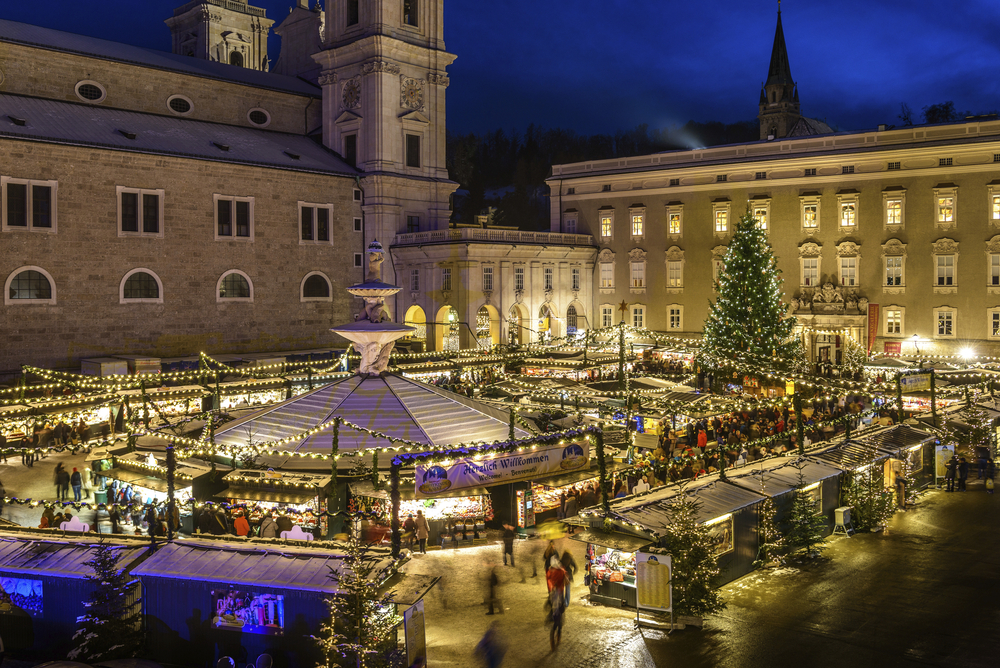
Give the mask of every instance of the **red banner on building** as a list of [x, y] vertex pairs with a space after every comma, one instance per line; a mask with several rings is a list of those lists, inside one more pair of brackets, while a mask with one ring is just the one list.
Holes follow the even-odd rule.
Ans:
[[884, 353], [891, 355], [901, 355], [901, 342], [884, 342]]
[[868, 309], [868, 337], [867, 352], [870, 354], [874, 341], [878, 334], [879, 320], [879, 314], [880, 306], [877, 304], [869, 304]]

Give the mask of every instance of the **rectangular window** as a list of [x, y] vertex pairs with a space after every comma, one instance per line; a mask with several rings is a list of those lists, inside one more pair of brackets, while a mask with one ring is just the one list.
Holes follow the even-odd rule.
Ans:
[[726, 233], [728, 230], [728, 210], [722, 209], [715, 210], [715, 233]]
[[886, 216], [885, 225], [902, 225], [902, 199], [886, 199]]
[[608, 211], [600, 213], [600, 223], [601, 237], [608, 239], [612, 238], [613, 228], [613, 213]]
[[570, 234], [576, 234], [577, 230], [577, 218], [569, 218], [565, 220], [565, 233]]
[[216, 238], [239, 238], [248, 239], [252, 237], [253, 209], [253, 198], [239, 198], [215, 195], [216, 205]]
[[903, 258], [900, 256], [889, 256], [885, 258], [885, 274], [886, 276], [885, 285], [893, 287], [903, 285]]
[[354, 218], [354, 231], [357, 232], [361, 232], [362, 230], [362, 218]]
[[727, 175], [723, 174], [721, 175], [717, 175], [717, 182], [726, 182], [727, 180]]
[[680, 180], [679, 178], [674, 178], [669, 180], [669, 186], [674, 187], [679, 186]]
[[953, 158], [948, 157], [950, 158], [940, 158], [939, 161], [939, 166], [952, 166], [953, 164]]
[[488, 291], [492, 292], [494, 288], [493, 285], [493, 277], [494, 279], [493, 271], [494, 267], [490, 265], [485, 265], [483, 268], [482, 280], [483, 284], [483, 291]]
[[816, 168], [806, 168], [804, 171], [804, 176], [816, 176]]
[[600, 288], [614, 288], [614, 264], [609, 262], [600, 263]]
[[28, 186], [25, 184], [8, 183], [6, 187], [7, 210], [6, 225], [12, 227], [22, 227], [27, 228], [28, 224], [27, 214], [28, 208]]
[[815, 286], [819, 284], [819, 258], [802, 258], [802, 286]]
[[954, 221], [954, 198], [950, 196], [937, 197], [937, 219], [938, 223], [950, 223]]
[[767, 178], [767, 176], [766, 172], [756, 172], [755, 175], [755, 179], [758, 180], [763, 180]]
[[810, 230], [815, 230], [818, 226], [819, 221], [818, 214], [818, 203], [803, 203], [802, 208], [802, 228]]
[[853, 202], [841, 202], [841, 227], [854, 227], [856, 223], [856, 203], [852, 201]]
[[574, 195], [575, 193], [575, 187], [569, 187], [567, 190], [567, 194], [570, 195]]
[[851, 174], [855, 173], [855, 168], [852, 164], [847, 166], [842, 166], [842, 174]]
[[631, 215], [632, 237], [641, 237], [644, 233], [644, 214], [635, 214]]
[[415, 292], [420, 290], [420, 273], [419, 269], [411, 269], [410, 290]]
[[19, 180], [2, 177], [0, 183], [2, 183], [5, 206], [2, 211], [3, 227], [7, 229], [24, 229], [52, 233], [56, 231], [56, 181], [41, 181]]
[[331, 243], [332, 239], [331, 223], [332, 219], [332, 205], [325, 205], [299, 202], [300, 220], [300, 242]]
[[940, 255], [936, 257], [936, 286], [950, 286], [954, 285], [954, 269], [955, 257], [952, 255]]
[[32, 197], [32, 226], [35, 228], [52, 228], [51, 209], [51, 187], [38, 185], [31, 185]]
[[668, 329], [673, 330], [678, 330], [682, 329], [682, 307], [668, 307]]
[[406, 134], [406, 167], [419, 168], [421, 165], [421, 137], [418, 135]]
[[954, 312], [949, 310], [936, 310], [937, 332], [937, 336], [942, 337], [950, 337], [954, 336]]
[[645, 262], [643, 261], [630, 262], [631, 268], [631, 288], [645, 288]]
[[[117, 189], [119, 205], [119, 236], [127, 235], [154, 236], [163, 237], [163, 232], [161, 222], [163, 213], [164, 195], [164, 190], [147, 190], [127, 188], [119, 186]], [[230, 227], [233, 221], [230, 217]]]
[[[515, 291], [524, 291], [524, 280], [525, 272], [524, 267], [519, 266], [514, 268], [514, 287]], [[449, 271], [449, 281], [450, 279], [450, 269]]]
[[857, 258], [840, 258], [840, 270], [841, 286], [857, 286]]
[[1000, 337], [1000, 311], [994, 311], [990, 313], [990, 331], [992, 337]]
[[571, 276], [572, 278], [571, 289], [574, 291], [579, 291], [581, 288], [581, 270], [578, 268], [573, 268]]
[[757, 223], [759, 229], [767, 231], [768, 227], [768, 207], [756, 206], [753, 210], [753, 215]]
[[886, 335], [901, 335], [902, 331], [902, 313], [900, 310], [890, 309], [885, 312], [886, 321], [885, 328]]
[[420, 217], [413, 215], [408, 215], [406, 219], [406, 225], [407, 233], [415, 233], [420, 231]]
[[347, 0], [347, 10], [346, 25], [349, 26], [357, 25], [359, 22], [359, 0]]
[[644, 306], [634, 306], [632, 309], [632, 318], [633, 322], [632, 324], [634, 328], [640, 329], [644, 328]]
[[667, 287], [672, 288], [683, 288], [683, 262], [679, 261], [667, 261]]
[[443, 267], [442, 270], [442, 291], [452, 291], [452, 271], [450, 267]]
[[610, 192], [611, 190], [611, 185], [609, 184], [604, 184], [602, 187], [602, 192]]
[[1000, 220], [1000, 195], [993, 195], [991, 198], [991, 215], [993, 220]]
[[354, 268], [361, 268], [363, 265], [363, 255], [360, 253], [354, 253]]
[[990, 279], [989, 286], [1000, 286], [1000, 255], [996, 254], [990, 254]]
[[544, 285], [543, 289], [547, 291], [553, 290], [554, 278], [554, 272], [553, 268], [549, 267], [545, 267], [543, 273], [544, 281]]
[[602, 328], [605, 328], [613, 326], [613, 310], [611, 306], [601, 306], [601, 324]]
[[681, 235], [681, 213], [670, 213], [668, 217], [668, 234], [675, 235]]
[[901, 167], [901, 163], [897, 161], [898, 162], [889, 162], [887, 166], [888, 171], [889, 170], [899, 170]]
[[352, 166], [357, 166], [357, 134], [350, 134], [343, 137], [344, 152], [343, 156], [346, 163]]
[[418, 0], [403, 0], [403, 21], [405, 25], [416, 27], [418, 26], [418, 19], [417, 15], [418, 9]]

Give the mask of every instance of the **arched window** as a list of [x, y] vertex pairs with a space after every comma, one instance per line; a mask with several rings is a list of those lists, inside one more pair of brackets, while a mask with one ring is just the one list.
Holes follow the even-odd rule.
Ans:
[[243, 67], [244, 61], [242, 54], [238, 52], [234, 51], [230, 55], [229, 63], [234, 66]]
[[120, 286], [120, 303], [144, 302], [149, 303], [162, 303], [162, 285], [157, 275], [148, 269], [140, 268], [131, 271], [124, 276]]
[[39, 267], [24, 267], [15, 271], [8, 277], [5, 288], [5, 304], [16, 304], [39, 303], [56, 304], [56, 296], [54, 282], [49, 274]]
[[325, 275], [320, 272], [313, 272], [304, 277], [301, 287], [301, 301], [331, 301], [331, 288], [329, 280]]
[[570, 305], [567, 311], [567, 335], [575, 335], [577, 331], [577, 312], [574, 306]]
[[231, 270], [224, 274], [220, 279], [217, 288], [217, 301], [253, 301], [253, 286], [252, 282], [246, 274], [238, 270]]

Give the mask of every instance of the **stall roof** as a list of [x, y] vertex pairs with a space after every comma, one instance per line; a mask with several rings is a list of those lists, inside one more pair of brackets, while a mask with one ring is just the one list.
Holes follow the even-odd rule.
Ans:
[[[138, 451], [120, 454], [115, 456], [115, 468], [143, 476], [153, 476], [165, 481], [167, 473], [166, 454]], [[212, 474], [212, 469], [210, 465], [199, 460], [191, 459], [176, 461], [175, 476], [177, 483], [189, 482], [204, 475]], [[154, 466], [148, 463], [150, 456], [155, 462]]]
[[404, 606], [412, 606], [425, 596], [428, 592], [441, 578], [437, 576], [432, 576], [397, 572], [382, 586], [386, 590], [391, 591], [393, 600], [396, 604]]
[[[389, 493], [387, 489], [376, 490], [370, 481], [358, 481], [349, 483], [349, 489], [352, 495], [383, 499], [389, 499]], [[473, 487], [446, 491], [435, 495], [434, 499], [443, 498], [457, 498], [489, 495], [489, 491], [483, 487]], [[406, 500], [416, 499], [414, 484], [411, 480], [400, 484], [400, 498]]]
[[[0, 571], [4, 572], [54, 576], [63, 578], [82, 579], [93, 573], [93, 569], [86, 563], [96, 555], [93, 543], [71, 542], [63, 538], [59, 542], [8, 536], [0, 536]], [[117, 567], [121, 568], [135, 561], [146, 547], [142, 546], [115, 545], [111, 547], [118, 552]]]
[[638, 537], [618, 532], [607, 533], [600, 531], [585, 530], [569, 536], [573, 540], [593, 544], [608, 548], [615, 549], [625, 552], [635, 552], [654, 543], [647, 538]]
[[728, 477], [728, 482], [745, 489], [771, 497], [779, 496], [797, 488], [799, 484], [799, 472], [802, 472], [802, 481], [806, 486], [823, 480], [841, 475], [841, 470], [823, 463], [802, 458], [796, 461], [782, 462], [777, 466], [761, 471], [754, 471], [741, 475]]
[[[235, 584], [278, 589], [338, 593], [337, 587], [329, 577], [330, 568], [339, 568], [345, 555], [327, 550], [261, 549], [257, 546], [244, 548], [232, 545], [186, 541], [182, 543], [170, 543], [160, 546], [157, 551], [132, 571], [134, 575], [182, 580], [197, 580], [231, 585]], [[371, 554], [378, 559], [376, 566], [378, 570], [388, 570], [392, 563], [389, 551], [372, 547]]]
[[[595, 461], [590, 468], [583, 470], [549, 476], [531, 480], [533, 484], [554, 488], [561, 487], [582, 481], [597, 478], [599, 474], [598, 466]], [[614, 462], [608, 461], [606, 464], [608, 474], [627, 470], [633, 468], [629, 464], [621, 462]]]
[[272, 490], [247, 487], [230, 486], [214, 495], [218, 497], [232, 499], [239, 501], [249, 501], [292, 504], [304, 504], [316, 499], [319, 493], [314, 487], [312, 491], [294, 490]]
[[917, 429], [905, 424], [890, 427], [859, 439], [866, 442], [871, 442], [883, 450], [899, 451], [937, 438], [934, 434], [923, 430]]
[[877, 444], [851, 440], [839, 443], [823, 451], [810, 453], [810, 457], [821, 460], [845, 471], [854, 471], [868, 464], [872, 460], [881, 461], [897, 454], [895, 449], [883, 447]]
[[[140, 487], [162, 493], [168, 493], [168, 485], [166, 480], [119, 468], [115, 467], [101, 472], [101, 475], [117, 480], [124, 484], [130, 485], [134, 487]], [[175, 486], [175, 490], [185, 489], [193, 486], [190, 480], [178, 480]]]

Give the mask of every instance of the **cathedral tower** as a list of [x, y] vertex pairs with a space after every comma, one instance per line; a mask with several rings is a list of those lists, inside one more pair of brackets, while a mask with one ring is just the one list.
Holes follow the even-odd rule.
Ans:
[[172, 34], [172, 53], [213, 61], [217, 61], [261, 71], [268, 71], [267, 38], [273, 21], [266, 19], [264, 9], [251, 6], [244, 0], [193, 0], [175, 9], [173, 16], [165, 21]]
[[777, 23], [767, 79], [761, 91], [759, 105], [760, 139], [780, 138], [789, 136], [801, 116], [797, 87], [792, 78], [783, 31], [779, 4]]
[[[326, 48], [313, 57], [322, 70], [318, 80], [323, 89], [323, 142], [365, 173], [360, 182], [364, 195], [366, 244], [377, 238], [388, 246], [397, 233], [448, 228], [450, 217], [450, 197], [458, 185], [447, 178], [446, 157], [445, 91], [450, 81], [445, 71], [456, 57], [446, 52], [443, 37], [443, 0], [329, 0], [326, 9]], [[391, 267], [386, 267], [388, 282], [395, 279]]]

